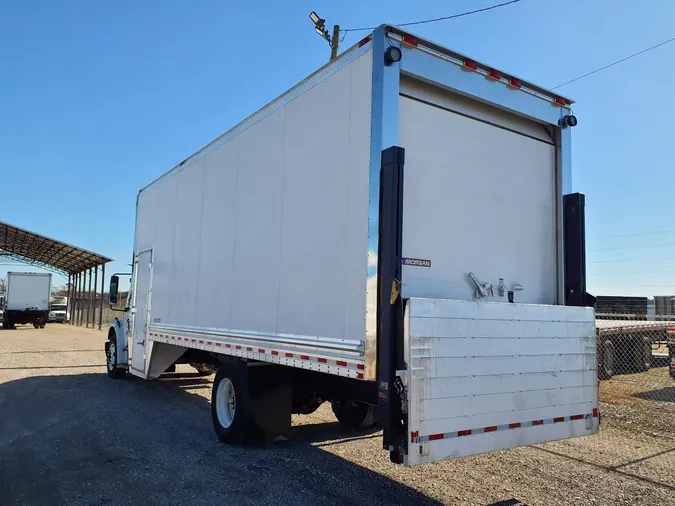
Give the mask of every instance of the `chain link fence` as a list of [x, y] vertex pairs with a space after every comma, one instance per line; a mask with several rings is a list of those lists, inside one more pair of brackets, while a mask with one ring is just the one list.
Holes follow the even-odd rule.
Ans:
[[600, 400], [604, 422], [621, 425], [632, 430], [661, 434], [675, 435], [675, 296], [660, 298], [599, 297], [596, 306], [596, 322], [598, 334], [598, 371], [600, 380]]

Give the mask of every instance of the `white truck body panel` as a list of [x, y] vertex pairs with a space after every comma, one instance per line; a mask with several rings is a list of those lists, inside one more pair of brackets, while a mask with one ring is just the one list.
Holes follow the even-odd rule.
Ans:
[[[163, 177], [139, 193], [135, 253], [153, 250], [151, 338], [156, 334], [175, 336], [202, 335], [237, 336], [247, 344], [256, 333], [255, 348], [270, 350], [272, 344], [281, 344], [274, 350], [290, 353], [285, 338], [315, 341], [316, 352], [324, 341], [339, 340], [348, 351], [328, 350], [327, 357], [355, 359], [362, 363], [365, 335], [369, 164], [370, 160], [370, 95], [372, 83], [372, 52], [367, 50], [290, 101], [276, 108], [198, 159]], [[143, 286], [134, 295], [137, 299], [144, 297]]]
[[51, 290], [51, 274], [47, 273], [15, 272], [8, 272], [6, 280], [6, 310], [11, 311], [24, 311], [28, 309], [43, 311], [49, 311], [49, 305]]
[[500, 303], [487, 303], [452, 300], [412, 298], [408, 300], [406, 321], [407, 329], [406, 361], [409, 365], [408, 392], [408, 426], [411, 438], [406, 464], [412, 465], [597, 433], [599, 428], [595, 315], [591, 308]]

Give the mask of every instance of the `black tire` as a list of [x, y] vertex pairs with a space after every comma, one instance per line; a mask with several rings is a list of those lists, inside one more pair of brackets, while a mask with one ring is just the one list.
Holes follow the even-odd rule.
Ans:
[[644, 372], [650, 369], [652, 364], [652, 345], [651, 340], [645, 336], [637, 339], [636, 338], [633, 350], [634, 352], [633, 356], [634, 362], [634, 370], [638, 372]]
[[115, 333], [111, 332], [109, 335], [109, 340], [105, 343], [106, 359], [106, 365], [108, 376], [113, 379], [122, 379], [126, 373], [126, 369], [118, 367], [117, 354], [117, 346]]
[[364, 403], [351, 401], [345, 402], [332, 402], [332, 409], [334, 414], [342, 426], [349, 430], [361, 430], [369, 427], [375, 424], [376, 420], [376, 416], [375, 407]]
[[611, 379], [614, 374], [614, 361], [616, 354], [614, 345], [612, 341], [609, 340], [602, 342], [599, 352], [600, 352], [599, 370], [598, 373], [600, 380], [606, 380]]
[[40, 328], [40, 324], [36, 322], [34, 323], [33, 324], [34, 328], [36, 329]]
[[309, 398], [300, 399], [301, 402], [298, 402], [294, 397], [292, 407], [292, 413], [306, 415], [314, 413], [324, 402], [319, 396], [313, 396]]
[[249, 431], [252, 427], [252, 417], [248, 392], [246, 363], [237, 361], [230, 361], [221, 365], [216, 374], [213, 384], [211, 402], [211, 410], [213, 426], [219, 439], [227, 444], [242, 444], [247, 442]]

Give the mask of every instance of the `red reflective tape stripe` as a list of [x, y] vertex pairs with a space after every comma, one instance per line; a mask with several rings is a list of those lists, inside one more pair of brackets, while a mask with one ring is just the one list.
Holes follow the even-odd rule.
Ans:
[[584, 418], [584, 415], [578, 414], [579, 415], [575, 415], [571, 416], [571, 420], [579, 420]]
[[263, 349], [258, 349], [258, 352], [264, 354], [265, 352], [265, 350]]
[[365, 369], [365, 365], [363, 364], [357, 364], [357, 369], [359, 370], [363, 370]]
[[347, 365], [348, 364], [344, 361], [336, 361], [336, 363], [339, 367], [340, 366], [346, 367]]
[[484, 432], [494, 432], [498, 430], [498, 427], [496, 426], [488, 426], [483, 429]]
[[563, 417], [557, 417], [553, 419], [554, 423], [564, 422], [565, 418]]
[[471, 435], [472, 434], [472, 430], [461, 430], [463, 431], [458, 431], [458, 437]]
[[208, 341], [205, 343], [210, 346], [214, 345], [213, 344], [212, 342]]
[[221, 343], [217, 343], [215, 344], [217, 347], [221, 347], [223, 345]]
[[227, 348], [231, 348], [232, 345], [230, 344], [225, 344], [226, 349]]
[[247, 347], [246, 350], [250, 352], [254, 351], [253, 350], [253, 348], [251, 347]]
[[204, 344], [204, 341], [203, 340], [199, 340], [199, 344]]
[[429, 436], [429, 441], [438, 440], [444, 439], [444, 434], [433, 434]]
[[317, 359], [319, 363], [326, 363], [329, 361], [325, 358], [319, 358]]
[[237, 345], [234, 347], [238, 350], [240, 350], [243, 348], [239, 345]]
[[194, 343], [197, 341], [195, 339], [191, 339], [191, 342]]
[[593, 417], [598, 417], [598, 409], [596, 408], [594, 408], [592, 412]]
[[542, 420], [536, 420], [532, 421], [532, 423], [533, 426], [542, 425], [544, 424], [544, 421]]
[[417, 431], [412, 431], [411, 434], [411, 442], [414, 442], [415, 439], [419, 437], [419, 432]]
[[285, 356], [288, 358], [293, 358], [294, 354], [293, 356], [293, 353], [285, 353]]
[[363, 373], [357, 373], [357, 378], [360, 379], [364, 379], [364, 377]]
[[300, 355], [300, 358], [303, 360], [310, 360], [310, 357], [306, 355]]
[[272, 351], [271, 354], [275, 356], [278, 356], [279, 354], [279, 352], [277, 351]]
[[177, 340], [179, 340], [179, 341], [183, 339], [180, 337], [178, 337]]
[[510, 423], [508, 427], [511, 429], [519, 428], [521, 427], [521, 423], [517, 422], [519, 423]]

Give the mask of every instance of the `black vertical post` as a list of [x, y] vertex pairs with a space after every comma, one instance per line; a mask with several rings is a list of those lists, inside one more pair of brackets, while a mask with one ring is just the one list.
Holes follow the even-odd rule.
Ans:
[[574, 306], [593, 306], [596, 299], [586, 292], [585, 221], [585, 195], [580, 193], [563, 195], [563, 229], [564, 251], [564, 281], [565, 305]]
[[378, 422], [384, 427], [383, 442], [384, 448], [390, 451], [390, 459], [394, 462], [401, 463], [407, 450], [407, 422], [402, 409], [402, 384], [395, 371], [405, 368], [403, 344], [403, 302], [400, 294], [402, 265], [402, 241], [404, 149], [396, 146], [383, 150], [380, 181], [378, 269], [377, 334], [377, 364], [378, 398], [377, 414]]
[[105, 264], [102, 264], [101, 268], [102, 272], [101, 277], [101, 297], [99, 307], [99, 316], [98, 327], [101, 331], [102, 326], [103, 300], [105, 288]]

